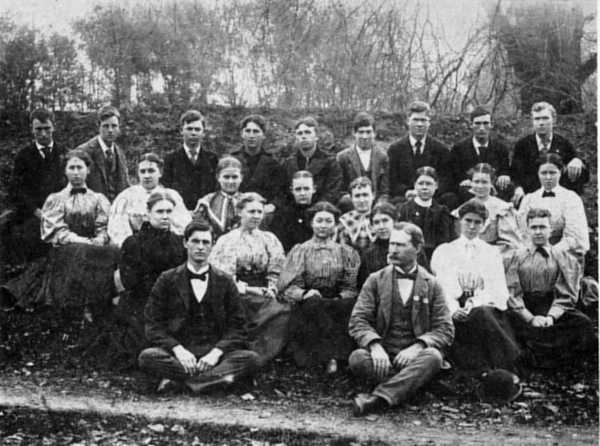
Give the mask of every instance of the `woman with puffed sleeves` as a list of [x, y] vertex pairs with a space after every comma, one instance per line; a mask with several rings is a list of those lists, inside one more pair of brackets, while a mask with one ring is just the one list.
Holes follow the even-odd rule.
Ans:
[[289, 348], [297, 364], [302, 367], [314, 366], [323, 363], [327, 374], [337, 373], [339, 360], [346, 360], [354, 345], [347, 332], [348, 321], [358, 293], [356, 282], [360, 263], [359, 255], [353, 248], [336, 242], [333, 238], [340, 211], [329, 202], [317, 202], [309, 211], [313, 235], [311, 239], [294, 247], [288, 255], [278, 286], [281, 291], [280, 298], [293, 304], [290, 321]]

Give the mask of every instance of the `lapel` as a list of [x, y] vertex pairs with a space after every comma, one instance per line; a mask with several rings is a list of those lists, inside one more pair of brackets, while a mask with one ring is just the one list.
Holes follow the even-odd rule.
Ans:
[[325, 167], [327, 163], [328, 159], [326, 155], [318, 147], [314, 154], [309, 163], [308, 170], [314, 175], [312, 176], [317, 176]]
[[360, 177], [362, 172], [362, 165], [355, 146], [353, 146], [350, 150], [349, 155], [349, 159], [352, 167], [353, 167], [356, 177]]
[[99, 141], [99, 137], [98, 135], [94, 141], [94, 146], [92, 151], [94, 160], [94, 168], [97, 168], [99, 171], [103, 180], [104, 184], [107, 184], [107, 177], [105, 167], [105, 157], [101, 146]]
[[413, 331], [416, 333], [420, 333], [424, 331], [424, 327], [422, 325], [422, 317], [424, 313], [429, 307], [429, 288], [427, 282], [423, 276], [420, 266], [417, 266], [417, 277], [416, 277], [413, 289], [412, 318]]
[[[382, 333], [387, 333], [392, 312], [392, 303], [394, 299], [399, 299], [399, 291], [397, 286], [395, 270], [393, 265], [387, 265], [382, 272], [381, 279], [382, 283], [383, 281], [382, 292], [380, 295], [380, 310], [383, 320], [383, 327]], [[391, 289], [387, 288], [391, 286]]]
[[188, 276], [186, 263], [185, 263], [177, 267], [176, 276], [176, 286], [178, 294], [182, 300], [187, 311], [189, 311], [191, 299], [194, 298]]
[[375, 147], [373, 147], [371, 155], [370, 165], [371, 173], [371, 179], [374, 191], [374, 192], [378, 192], [379, 187], [378, 180], [379, 165], [382, 157], [381, 156], [378, 149]]

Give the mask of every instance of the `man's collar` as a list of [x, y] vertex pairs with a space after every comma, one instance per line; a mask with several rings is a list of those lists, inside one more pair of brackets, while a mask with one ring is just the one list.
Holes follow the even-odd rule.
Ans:
[[[188, 156], [191, 155], [191, 150], [189, 146], [184, 142], [183, 144], [184, 150], [188, 155]], [[201, 144], [200, 144], [197, 149], [197, 152], [195, 153], [199, 154], [201, 150]]]
[[[543, 145], [541, 137], [536, 133], [535, 134], [536, 142], [539, 150]], [[550, 133], [550, 134], [547, 140], [548, 140], [548, 146], [551, 146], [553, 137], [553, 133]]]
[[202, 274], [207, 271], [208, 271], [209, 267], [209, 265], [207, 264], [197, 269], [188, 261], [187, 263], [186, 261], [187, 267], [187, 269], [193, 273], [198, 274]]
[[[411, 147], [415, 147], [415, 143], [417, 142], [417, 139], [413, 137], [413, 136], [409, 134], [409, 139]], [[425, 147], [427, 135], [425, 135], [420, 141], [422, 145], [421, 146], [421, 150]]]
[[307, 154], [300, 149], [298, 149], [298, 155], [309, 160], [316, 156], [318, 149], [316, 145], [315, 145], [313, 149]]
[[101, 147], [104, 153], [112, 149], [114, 151], [115, 144], [114, 143], [114, 142], [112, 143], [110, 148], [106, 145], [105, 141], [99, 136], [98, 135], [98, 140]]
[[36, 141], [35, 140], [35, 144], [38, 150], [41, 151], [42, 151], [44, 147], [49, 147], [51, 149], [53, 148], [54, 142], [52, 141], [46, 146], [44, 146], [40, 144]]
[[411, 274], [416, 272], [417, 270], [418, 264], [416, 261], [412, 267], [411, 267], [409, 271], [404, 271], [400, 266], [396, 265], [394, 265], [394, 267], [398, 272], [406, 274]]
[[367, 149], [363, 149], [358, 146], [359, 145], [355, 143], [354, 145], [357, 153], [362, 154], [371, 153], [373, 148], [372, 147]]
[[489, 145], [489, 139], [487, 140], [485, 144], [481, 144], [473, 135], [472, 139], [472, 143], [474, 147], [478, 148], [482, 147], [487, 148]]
[[425, 201], [421, 200], [418, 196], [415, 196], [414, 199], [415, 203], [420, 206], [423, 207], [431, 207], [432, 203], [432, 199], [427, 200], [429, 201]]

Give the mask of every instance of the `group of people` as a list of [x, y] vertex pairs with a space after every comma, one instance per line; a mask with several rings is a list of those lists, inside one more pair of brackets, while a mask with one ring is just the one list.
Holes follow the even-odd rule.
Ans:
[[159, 390], [183, 384], [197, 392], [233, 383], [254, 373], [285, 349], [300, 367], [322, 365], [326, 373], [334, 374], [345, 361], [353, 373], [378, 383], [371, 394], [359, 394], [353, 401], [356, 416], [403, 402], [445, 367], [476, 371], [503, 369], [516, 373], [523, 364], [551, 368], [585, 354], [594, 344], [595, 336], [591, 320], [576, 308], [585, 254], [589, 249], [587, 220], [580, 195], [589, 176], [588, 167], [569, 142], [552, 131], [557, 114], [551, 104], [539, 102], [531, 110], [534, 133], [516, 142], [511, 163], [507, 148], [492, 136], [492, 115], [480, 106], [470, 114], [472, 135], [449, 148], [428, 134], [431, 111], [427, 103], [416, 101], [407, 110], [408, 135], [385, 150], [377, 146], [374, 117], [361, 111], [352, 123], [354, 144], [335, 154], [319, 146], [318, 121], [306, 116], [294, 125], [295, 144], [291, 155], [280, 160], [264, 148], [268, 122], [261, 115], [249, 115], [240, 122], [241, 147], [220, 157], [204, 140], [205, 117], [195, 109], [180, 116], [182, 146], [161, 157], [151, 151], [138, 158], [138, 184], [130, 185], [125, 154], [117, 143], [122, 118], [115, 107], [103, 107], [98, 114], [99, 135], [69, 152], [53, 144], [54, 116], [41, 108], [30, 114], [34, 142], [16, 155], [9, 194], [13, 205], [9, 223], [2, 226], [2, 241], [15, 260], [29, 261], [26, 272], [0, 286], [0, 306], [5, 310], [46, 306], [81, 309], [84, 320], [92, 324], [97, 313], [111, 307], [122, 323], [124, 349], [137, 359], [139, 366], [157, 379]]

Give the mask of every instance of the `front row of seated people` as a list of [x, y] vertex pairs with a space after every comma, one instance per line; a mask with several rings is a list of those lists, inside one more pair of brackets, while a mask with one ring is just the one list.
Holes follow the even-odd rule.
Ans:
[[[86, 153], [75, 149], [66, 156], [67, 187], [49, 196], [41, 211], [42, 239], [53, 244], [47, 260], [36, 261], [26, 273], [0, 288], [2, 305], [48, 305], [85, 307], [84, 316], [91, 320], [90, 308], [105, 302], [118, 263], [117, 281], [125, 290], [116, 308], [126, 322], [132, 352], [140, 352], [139, 366], [160, 378], [180, 380], [196, 391], [231, 383], [256, 371], [288, 345], [298, 365], [322, 364], [333, 374], [348, 357], [351, 372], [380, 381], [372, 393], [356, 397], [353, 408], [357, 415], [407, 400], [449, 360], [458, 367], [478, 370], [499, 367], [515, 370], [520, 359], [541, 366], [566, 360], [588, 349], [595, 337], [590, 319], [575, 309], [582, 265], [581, 256], [589, 247], [581, 198], [558, 185], [563, 162], [554, 154], [543, 155], [538, 162], [541, 190], [525, 197], [521, 213], [515, 218], [513, 208], [497, 205], [490, 193], [494, 170], [485, 165], [475, 166], [471, 178], [474, 198], [456, 209], [461, 235], [453, 242], [451, 213], [432, 198], [438, 182], [434, 169], [421, 167], [414, 183], [416, 195], [400, 209], [401, 218], [415, 222], [398, 222], [397, 208], [384, 200], [374, 205], [369, 178], [357, 178], [349, 188], [355, 210], [340, 218], [338, 208], [327, 202], [312, 203], [315, 189], [310, 172], [300, 171], [293, 175], [288, 220], [291, 226], [276, 229], [288, 234], [296, 228], [305, 238], [296, 238], [287, 256], [277, 235], [264, 229], [265, 201], [258, 193], [238, 193], [242, 175], [239, 161], [227, 156], [219, 162], [215, 175], [221, 189], [198, 201], [194, 218], [176, 209], [181, 206], [181, 196], [159, 185], [161, 160], [152, 154], [145, 155], [138, 165], [142, 191], [124, 191], [114, 201], [130, 219], [131, 234], [123, 240], [120, 252], [109, 240], [110, 226], [119, 234], [119, 212], [111, 223], [108, 199], [85, 186], [91, 160]], [[504, 228], [527, 231], [510, 238]], [[487, 230], [490, 236], [483, 241], [480, 234]], [[239, 224], [218, 238], [216, 234]]]

